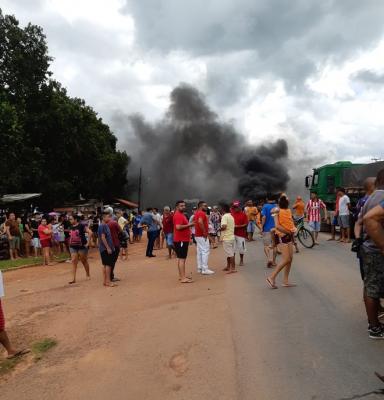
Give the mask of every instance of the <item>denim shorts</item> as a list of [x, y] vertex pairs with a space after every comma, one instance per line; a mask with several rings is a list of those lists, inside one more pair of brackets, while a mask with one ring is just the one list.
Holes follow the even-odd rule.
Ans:
[[320, 232], [321, 222], [317, 221], [310, 221], [309, 224], [310, 229], [314, 232]]
[[88, 248], [84, 247], [80, 248], [76, 248], [70, 247], [69, 249], [71, 254], [78, 254], [87, 255], [88, 253]]
[[169, 233], [165, 234], [165, 236], [166, 242], [168, 247], [173, 247], [173, 233]]
[[247, 226], [247, 233], [254, 233], [256, 229], [256, 222], [254, 221], [249, 221], [248, 225]]
[[349, 218], [350, 219], [349, 215], [340, 215], [339, 218], [339, 224], [341, 228], [349, 228], [350, 224]]

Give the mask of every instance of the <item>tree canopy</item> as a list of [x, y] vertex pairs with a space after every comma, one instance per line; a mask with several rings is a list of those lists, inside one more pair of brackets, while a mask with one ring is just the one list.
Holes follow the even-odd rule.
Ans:
[[88, 198], [108, 198], [124, 195], [127, 185], [127, 171], [129, 159], [126, 153], [116, 149], [117, 139], [108, 127], [91, 107], [87, 106], [82, 99], [69, 97], [65, 89], [53, 79], [49, 67], [52, 60], [48, 53], [46, 38], [41, 27], [30, 24], [22, 29], [14, 16], [4, 15], [0, 8], [0, 141], [1, 157], [0, 180], [0, 195], [6, 193], [39, 192], [43, 193], [42, 199], [45, 204], [51, 206], [79, 198], [80, 194]]

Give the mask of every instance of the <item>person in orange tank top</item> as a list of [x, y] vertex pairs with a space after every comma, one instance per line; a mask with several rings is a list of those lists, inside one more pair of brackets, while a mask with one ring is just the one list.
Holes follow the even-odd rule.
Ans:
[[277, 289], [276, 280], [277, 276], [284, 268], [283, 287], [293, 287], [297, 285], [289, 282], [289, 275], [293, 259], [293, 234], [295, 233], [296, 229], [293, 221], [292, 214], [289, 208], [289, 201], [286, 195], [281, 195], [279, 202], [279, 208], [274, 209], [273, 212], [275, 223], [275, 228], [276, 239], [278, 240], [282, 258], [280, 262], [276, 267], [272, 274], [266, 279], [269, 286], [273, 289]]

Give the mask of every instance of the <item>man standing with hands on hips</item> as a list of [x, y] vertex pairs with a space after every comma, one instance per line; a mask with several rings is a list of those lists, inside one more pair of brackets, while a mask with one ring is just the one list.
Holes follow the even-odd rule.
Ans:
[[197, 267], [198, 273], [201, 273], [203, 275], [210, 275], [214, 274], [214, 271], [210, 270], [208, 266], [208, 262], [210, 250], [210, 243], [208, 237], [208, 221], [207, 212], [208, 206], [205, 201], [200, 201], [198, 204], [198, 209], [194, 216], [195, 235], [195, 239], [197, 244]]

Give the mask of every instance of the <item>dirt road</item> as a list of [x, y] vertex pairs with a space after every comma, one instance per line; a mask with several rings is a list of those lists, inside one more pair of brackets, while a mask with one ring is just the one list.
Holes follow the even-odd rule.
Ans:
[[[361, 292], [361, 283], [353, 255], [347, 248], [335, 243], [324, 244], [312, 250], [303, 251], [295, 260], [293, 278], [300, 286], [270, 291], [265, 284], [266, 271], [260, 242], [249, 244], [246, 264], [239, 273], [227, 277], [221, 272], [224, 256], [221, 249], [213, 250], [210, 265], [218, 274], [208, 277], [194, 274], [195, 284], [178, 284], [175, 261], [165, 260], [165, 251], [158, 251], [156, 260], [143, 258], [143, 245], [131, 245], [129, 261], [118, 263], [117, 272], [121, 280], [119, 287], [107, 289], [101, 286], [100, 266], [97, 253], [92, 254], [92, 281], [85, 281], [81, 270], [76, 286], [68, 286], [70, 263], [46, 268], [39, 267], [5, 273], [6, 297], [3, 301], [10, 335], [19, 344], [29, 344], [41, 338], [55, 338], [59, 344], [36, 363], [28, 356], [11, 375], [1, 378], [0, 397], [11, 400], [38, 399], [154, 399], [267, 400], [288, 399], [345, 399], [364, 394], [367, 399], [382, 398], [372, 392], [383, 387], [373, 375], [374, 370], [384, 371], [382, 344], [367, 339]], [[189, 271], [195, 271], [194, 249], [188, 262]]]

